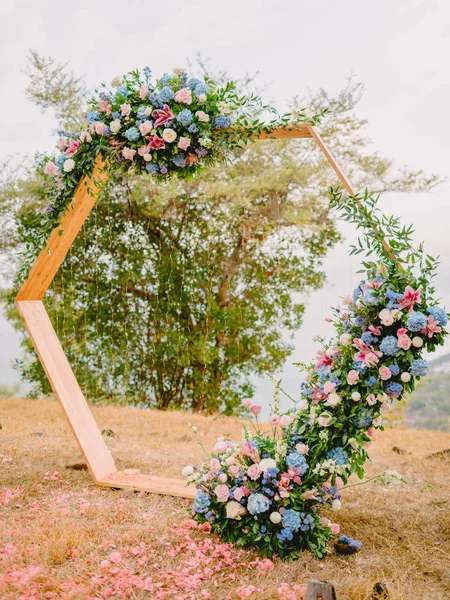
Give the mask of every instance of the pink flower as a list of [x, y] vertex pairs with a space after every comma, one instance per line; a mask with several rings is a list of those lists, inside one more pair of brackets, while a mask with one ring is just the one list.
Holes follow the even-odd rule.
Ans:
[[[368, 405], [375, 405], [377, 401], [375, 395], [373, 394], [369, 394], [367, 398], [367, 401]], [[385, 368], [384, 366], [383, 368]]]
[[238, 477], [240, 469], [239, 468], [237, 465], [232, 465], [229, 467], [229, 471], [232, 476], [236, 478]]
[[347, 376], [347, 383], [350, 385], [355, 385], [359, 377], [359, 373], [355, 370], [350, 370]]
[[261, 470], [259, 466], [260, 465], [254, 464], [248, 468], [247, 473], [248, 477], [253, 480], [256, 480], [260, 476], [262, 471]]
[[335, 523], [332, 523], [330, 529], [331, 529], [331, 533], [335, 536], [339, 533], [340, 529], [340, 525]]
[[48, 175], [55, 175], [57, 172], [58, 174], [58, 167], [52, 161], [48, 161], [45, 166], [44, 169], [44, 173]]
[[344, 487], [344, 483], [341, 477], [337, 476], [336, 479], [335, 484], [338, 489], [342, 489]]
[[400, 335], [398, 339], [398, 347], [404, 350], [407, 350], [411, 347], [412, 341], [407, 335]]
[[60, 149], [62, 149], [66, 148], [68, 144], [67, 143], [66, 139], [62, 137], [60, 137], [58, 141], [58, 145]]
[[82, 141], [78, 140], [72, 140], [64, 153], [65, 155], [69, 157], [73, 156], [76, 152]]
[[99, 112], [103, 112], [107, 115], [110, 115], [112, 110], [112, 109], [111, 105], [106, 101], [108, 100], [100, 100], [98, 104], [98, 108]]
[[85, 131], [82, 131], [80, 134], [80, 141], [89, 143], [92, 142], [92, 138], [89, 132]]
[[187, 150], [191, 143], [191, 139], [188, 137], [180, 137], [178, 144], [178, 147], [183, 150]]
[[295, 447], [296, 450], [298, 454], [302, 454], [303, 455], [308, 453], [309, 449], [309, 448], [306, 444], [299, 442]]
[[273, 414], [269, 417], [269, 423], [271, 426], [275, 426], [279, 424], [280, 422], [280, 418], [278, 415], [274, 414]]
[[148, 95], [149, 89], [147, 84], [143, 84], [139, 89], [139, 95], [141, 99], [144, 99]]
[[316, 357], [317, 363], [315, 367], [317, 371], [321, 366], [325, 366], [333, 364], [332, 363], [332, 359], [328, 356], [327, 355], [325, 350], [322, 349], [317, 351]]
[[138, 148], [138, 154], [141, 156], [143, 156], [149, 153], [150, 149], [150, 146], [148, 145], [146, 146], [142, 146]]
[[200, 122], [208, 122], [210, 119], [209, 115], [203, 111], [197, 111], [195, 114], [195, 115]]
[[219, 484], [215, 489], [215, 493], [218, 501], [221, 502], [225, 502], [228, 500], [229, 496], [229, 489], [227, 485], [225, 484]]
[[117, 551], [113, 552], [109, 555], [109, 560], [115, 564], [119, 564], [121, 562], [122, 558], [122, 553]]
[[324, 517], [320, 517], [319, 522], [320, 525], [324, 527], [331, 526], [331, 522], [328, 518]]
[[368, 328], [374, 335], [379, 336], [381, 333], [381, 326], [375, 326], [371, 324], [370, 324]]
[[175, 102], [188, 104], [189, 106], [192, 102], [192, 93], [190, 89], [186, 88], [182, 88], [176, 93], [174, 98]]
[[336, 384], [333, 382], [327, 381], [324, 385], [324, 386], [323, 390], [325, 394], [328, 394], [334, 391], [336, 387]]
[[198, 158], [195, 154], [189, 153], [187, 157], [185, 159], [185, 164], [189, 166], [191, 166], [197, 163], [198, 162]]
[[433, 316], [429, 314], [426, 327], [420, 331], [423, 334], [427, 334], [430, 339], [434, 334], [434, 333], [438, 333], [441, 332], [441, 328], [438, 324], [439, 322], [435, 320]]
[[289, 416], [287, 415], [282, 415], [280, 419], [280, 425], [284, 428], [288, 426], [291, 420]]
[[100, 121], [96, 121], [94, 124], [94, 130], [96, 134], [102, 135], [104, 134], [107, 127], [104, 123]]
[[144, 121], [139, 127], [139, 129], [142, 135], [144, 136], [151, 132], [151, 131], [153, 128], [153, 123], [150, 121]]
[[210, 468], [211, 472], [216, 473], [218, 473], [220, 469], [220, 464], [219, 460], [215, 459], [211, 459], [210, 464]]
[[252, 404], [252, 403], [251, 399], [247, 398], [246, 398], [242, 400], [242, 405], [247, 408], [250, 408]]
[[127, 104], [120, 105], [122, 117], [123, 116], [129, 116], [131, 112], [131, 106]]
[[132, 160], [134, 159], [134, 155], [136, 154], [136, 150], [134, 150], [126, 147], [122, 150], [122, 154], [125, 159]]
[[409, 311], [412, 311], [415, 303], [420, 303], [421, 299], [421, 294], [420, 290], [414, 291], [411, 286], [407, 286], [403, 298], [399, 302], [399, 309], [408, 308]]
[[243, 489], [240, 487], [239, 487], [234, 490], [233, 495], [234, 499], [239, 502], [245, 495]]
[[216, 443], [214, 447], [214, 451], [220, 454], [224, 453], [229, 447], [232, 447], [232, 443], [230, 442], [220, 440]]
[[312, 489], [305, 492], [299, 497], [304, 500], [315, 500], [318, 492], [317, 491], [316, 489]]
[[374, 427], [377, 427], [381, 425], [382, 423], [382, 416], [378, 416], [380, 417], [374, 418], [372, 423]]
[[340, 342], [342, 346], [348, 346], [350, 342], [351, 338], [351, 335], [347, 333], [343, 333], [340, 338]]
[[257, 405], [253, 405], [250, 409], [252, 413], [256, 416], [261, 412], [262, 408], [262, 406]]
[[153, 117], [155, 118], [154, 127], [157, 128], [158, 126], [163, 124], [174, 119], [175, 117], [168, 105], [164, 105], [162, 109], [158, 109], [153, 112]]
[[353, 301], [351, 296], [348, 295], [343, 298], [342, 303], [344, 305], [351, 305]]
[[379, 368], [379, 372], [380, 378], [384, 381], [385, 381], [391, 378], [392, 374], [389, 368], [385, 366], [383, 366]]
[[329, 416], [322, 416], [322, 415], [318, 417], [317, 421], [319, 425], [324, 427], [328, 426], [330, 421], [331, 421], [331, 415]]
[[150, 136], [146, 138], [149, 142], [149, 147], [152, 149], [158, 150], [164, 148], [165, 148], [165, 144], [164, 140], [157, 135], [153, 136]]

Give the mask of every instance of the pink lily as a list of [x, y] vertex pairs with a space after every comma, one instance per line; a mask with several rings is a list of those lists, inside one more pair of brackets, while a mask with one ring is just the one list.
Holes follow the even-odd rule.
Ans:
[[329, 357], [328, 357], [325, 351], [326, 350], [318, 350], [317, 354], [316, 355], [316, 360], [318, 361], [315, 368], [317, 370], [322, 366], [331, 365], [333, 360]]
[[381, 326], [375, 326], [371, 324], [370, 326], [369, 324], [368, 330], [372, 332], [374, 335], [378, 336], [381, 334], [381, 330], [382, 330]]
[[76, 152], [82, 141], [78, 140], [72, 140], [64, 153], [67, 156], [73, 156]]
[[434, 333], [438, 333], [442, 330], [439, 326], [437, 321], [436, 321], [432, 315], [429, 315], [426, 327], [420, 331], [423, 334], [427, 334], [430, 339], [434, 334]]
[[412, 311], [415, 303], [420, 303], [421, 299], [421, 294], [420, 290], [414, 291], [411, 286], [406, 286], [403, 298], [399, 302], [399, 309], [408, 308], [409, 311]]
[[149, 147], [152, 149], [158, 150], [164, 148], [165, 148], [165, 144], [164, 140], [157, 135], [153, 136], [150, 136], [146, 138], [149, 142]]
[[162, 109], [156, 109], [153, 113], [153, 117], [155, 118], [154, 127], [157, 128], [158, 126], [163, 124], [174, 119], [175, 117], [173, 113], [168, 105], [164, 105]]

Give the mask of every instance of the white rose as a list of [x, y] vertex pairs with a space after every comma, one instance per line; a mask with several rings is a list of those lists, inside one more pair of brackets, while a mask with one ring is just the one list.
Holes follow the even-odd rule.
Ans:
[[165, 129], [164, 130], [162, 136], [165, 141], [169, 143], [171, 143], [175, 140], [177, 136], [176, 132], [173, 129], [167, 128]]
[[152, 158], [151, 154], [148, 154], [148, 153], [144, 155], [143, 156], [144, 161], [149, 162], [153, 159]]
[[110, 127], [111, 131], [115, 134], [119, 131], [122, 125], [120, 119], [115, 119], [110, 123]]
[[337, 511], [341, 510], [342, 504], [341, 506], [341, 501], [337, 499], [334, 499], [332, 503], [332, 509], [333, 511]]
[[73, 159], [69, 158], [64, 162], [63, 169], [65, 172], [69, 172], [73, 170], [75, 166], [75, 162]]
[[276, 468], [277, 464], [275, 460], [270, 458], [265, 458], [264, 460], [263, 458], [259, 464], [259, 467], [261, 471], [266, 472], [270, 468]]
[[198, 101], [201, 102], [205, 102], [207, 98], [206, 96], [207, 95], [203, 93], [198, 96]]
[[302, 399], [297, 403], [296, 408], [297, 412], [302, 412], [308, 408], [308, 402], [306, 399]]
[[392, 325], [394, 321], [394, 318], [390, 310], [385, 308], [385, 309], [381, 310], [378, 316], [379, 316], [380, 319], [383, 325], [388, 326]]
[[335, 406], [340, 403], [341, 399], [341, 397], [337, 394], [333, 392], [331, 393], [330, 393], [326, 402], [324, 403], [328, 406]]
[[281, 514], [278, 512], [272, 512], [269, 517], [270, 521], [274, 524], [277, 524], [281, 522]]
[[359, 448], [359, 445], [355, 438], [351, 438], [348, 442], [351, 446], [355, 450]]
[[147, 116], [150, 116], [152, 113], [152, 109], [153, 111], [152, 107], [146, 107], [145, 112], [144, 110], [144, 114]]
[[232, 500], [227, 503], [226, 508], [226, 517], [232, 519], [240, 520], [242, 515], [246, 514], [246, 509], [241, 504], [234, 500]]
[[422, 347], [424, 342], [423, 341], [419, 336], [415, 336], [412, 340], [412, 345], [417, 348], [418, 348]]
[[188, 477], [194, 473], [194, 470], [192, 466], [187, 466], [183, 468], [181, 473], [183, 477]]
[[111, 81], [111, 85], [114, 87], [117, 87], [121, 85], [122, 81], [122, 77], [118, 76], [117, 76]]
[[402, 382], [406, 383], [410, 381], [411, 380], [411, 376], [410, 373], [406, 372], [403, 372], [400, 377]]
[[356, 402], [360, 400], [361, 398], [361, 394], [358, 392], [353, 392], [351, 396], [351, 399]]

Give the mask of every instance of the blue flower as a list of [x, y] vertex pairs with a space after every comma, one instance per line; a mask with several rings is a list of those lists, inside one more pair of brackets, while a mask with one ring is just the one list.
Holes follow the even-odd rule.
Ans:
[[140, 106], [137, 111], [136, 117], [140, 120], [145, 120], [149, 118], [150, 117], [146, 115], [145, 112], [147, 108], [146, 106]]
[[188, 108], [181, 110], [178, 114], [176, 118], [179, 123], [184, 126], [187, 127], [192, 123], [192, 119], [193, 117], [192, 113]]
[[371, 376], [365, 383], [371, 388], [376, 384], [377, 380], [378, 379], [374, 376]]
[[192, 90], [195, 90], [196, 86], [202, 82], [198, 79], [196, 78], [191, 78], [187, 81], [186, 86], [187, 87]]
[[353, 421], [356, 427], [359, 428], [363, 428], [368, 427], [370, 426], [372, 422], [372, 418], [370, 414], [368, 414], [366, 410], [362, 410], [359, 415], [355, 417]]
[[208, 521], [213, 522], [216, 518], [215, 514], [211, 511], [208, 511], [205, 515], [205, 517]]
[[398, 341], [396, 337], [392, 336], [386, 336], [382, 341], [379, 347], [380, 351], [384, 354], [390, 356], [395, 356], [399, 353]]
[[198, 83], [195, 88], [194, 93], [197, 98], [202, 94], [206, 94], [205, 95], [209, 94], [210, 90], [210, 88], [207, 84], [203, 83]]
[[140, 137], [140, 133], [139, 129], [135, 127], [131, 127], [125, 131], [125, 137], [130, 141], [135, 141]]
[[399, 375], [400, 370], [399, 366], [395, 364], [392, 364], [388, 366], [388, 367], [391, 372], [393, 376], [395, 376]]
[[124, 85], [120, 85], [117, 89], [115, 95], [116, 99], [119, 96], [121, 96], [126, 99], [128, 98], [129, 93], [127, 87]]
[[228, 128], [231, 122], [231, 119], [222, 115], [218, 117], [217, 116], [214, 120], [216, 130], [217, 129], [223, 129]]
[[367, 306], [376, 306], [380, 303], [380, 299], [379, 297], [373, 289], [369, 289], [364, 292], [362, 302]]
[[100, 120], [100, 116], [95, 112], [87, 112], [85, 116], [89, 123], [95, 122]]
[[193, 506], [195, 512], [200, 514], [208, 512], [208, 509], [211, 503], [210, 497], [207, 493], [201, 490], [195, 495]]
[[146, 168], [146, 170], [150, 173], [154, 174], [159, 172], [159, 168], [157, 164], [151, 163], [147, 163]]
[[293, 535], [291, 530], [287, 528], [283, 528], [277, 535], [278, 539], [283, 543], [287, 541], [291, 541], [293, 539]]
[[364, 325], [366, 323], [366, 319], [363, 317], [359, 316], [355, 318], [355, 325], [360, 326]]
[[392, 309], [398, 308], [399, 305], [397, 301], [403, 298], [404, 294], [394, 292], [393, 290], [388, 290], [386, 293], [386, 297], [389, 301], [387, 305], [387, 308]]
[[159, 97], [162, 102], [167, 102], [173, 99], [174, 97], [174, 93], [172, 89], [168, 86], [164, 86], [159, 93]]
[[344, 465], [348, 464], [348, 459], [346, 451], [341, 447], [337, 447], [330, 450], [326, 453], [326, 458], [332, 460], [338, 465], [344, 466]]
[[367, 345], [372, 345], [379, 340], [378, 339], [378, 338], [368, 331], [365, 331], [361, 336], [362, 341]]
[[416, 376], [423, 376], [427, 374], [429, 369], [427, 362], [423, 359], [415, 359], [411, 364], [409, 371], [410, 371], [411, 375]]
[[153, 92], [148, 95], [148, 98], [150, 102], [154, 107], [158, 108], [162, 108], [163, 104], [164, 104], [161, 100], [158, 93], [154, 92]]
[[296, 452], [292, 452], [286, 456], [286, 465], [290, 468], [300, 469], [300, 476], [304, 475], [308, 469], [308, 465], [304, 456]]
[[319, 379], [323, 384], [326, 380], [328, 376], [330, 371], [328, 366], [326, 365], [322, 365], [317, 371]]
[[117, 111], [116, 111], [112, 113], [112, 117], [115, 119], [119, 118], [121, 117], [121, 113]]
[[428, 309], [428, 313], [437, 321], [441, 327], [445, 327], [447, 325], [448, 321], [448, 316], [446, 310], [438, 306], [433, 306]]
[[420, 312], [412, 312], [409, 316], [407, 322], [407, 328], [413, 332], [417, 332], [426, 327], [427, 323], [427, 319], [426, 315]]
[[174, 75], [170, 74], [164, 74], [159, 80], [158, 82], [161, 86], [165, 86], [171, 81], [174, 79]]
[[396, 397], [400, 396], [403, 390], [403, 386], [401, 384], [393, 382], [392, 382], [385, 384], [385, 391], [388, 395]]
[[349, 546], [356, 549], [360, 549], [362, 546], [362, 542], [357, 540], [353, 540], [353, 539], [346, 536], [341, 536], [338, 541], [341, 543]]
[[198, 127], [194, 124], [191, 124], [188, 128], [189, 133], [194, 134], [198, 132], [199, 131]]
[[174, 164], [178, 167], [184, 167], [185, 165], [185, 155], [181, 153], [178, 153], [172, 160], [173, 164]]
[[296, 531], [300, 528], [301, 524], [300, 514], [296, 511], [292, 509], [286, 509], [282, 515], [282, 523], [283, 527], [291, 531]]
[[145, 78], [147, 82], [148, 82], [151, 76], [151, 72], [152, 73], [149, 67], [144, 67], [143, 72]]
[[56, 166], [60, 169], [62, 168], [67, 158], [64, 154], [59, 154], [55, 161]]
[[248, 497], [247, 506], [248, 512], [252, 515], [256, 515], [267, 511], [270, 507], [270, 502], [268, 498], [262, 494], [258, 493], [253, 493]]
[[300, 513], [301, 523], [300, 530], [304, 532], [314, 529], [315, 526], [314, 521], [312, 515], [307, 515], [304, 513]]
[[[354, 302], [355, 302], [361, 297], [363, 293], [360, 286], [356, 287], [358, 288], [355, 288], [352, 294], [353, 303]], [[362, 281], [361, 283], [363, 283]]]

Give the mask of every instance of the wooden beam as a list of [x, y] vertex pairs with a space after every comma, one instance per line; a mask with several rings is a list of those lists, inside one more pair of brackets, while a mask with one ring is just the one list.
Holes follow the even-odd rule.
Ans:
[[259, 134], [251, 136], [251, 138], [260, 140], [267, 139], [286, 139], [305, 138], [309, 138], [313, 137], [311, 131], [311, 126], [307, 124], [297, 124], [299, 125], [294, 125], [283, 128], [278, 128], [269, 133], [262, 132]]
[[131, 470], [118, 471], [98, 481], [98, 485], [115, 488], [130, 488], [136, 490], [140, 490], [158, 494], [167, 495], [189, 499], [193, 499], [197, 491], [195, 486], [186, 486], [184, 480], [175, 478], [159, 477], [144, 474]]

